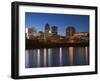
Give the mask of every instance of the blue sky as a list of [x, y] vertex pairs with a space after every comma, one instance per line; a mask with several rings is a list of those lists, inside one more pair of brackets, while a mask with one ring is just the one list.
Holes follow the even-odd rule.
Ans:
[[47, 22], [50, 26], [54, 26], [54, 25], [58, 27], [58, 34], [63, 35], [64, 37], [65, 33], [65, 29], [69, 26], [71, 26], [75, 27], [77, 32], [89, 32], [89, 16], [87, 15], [73, 15], [69, 14], [71, 15], [67, 14], [54, 14], [44, 13], [40, 13], [26, 12], [25, 15], [25, 26], [26, 28], [30, 27], [34, 27], [38, 30], [36, 31], [44, 31], [44, 27]]

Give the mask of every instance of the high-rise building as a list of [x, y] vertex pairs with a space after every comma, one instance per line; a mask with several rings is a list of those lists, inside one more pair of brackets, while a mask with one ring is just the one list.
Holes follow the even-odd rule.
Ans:
[[40, 38], [43, 38], [44, 36], [44, 32], [40, 31], [39, 32], [38, 34]]
[[28, 28], [25, 28], [25, 36], [28, 40], [29, 39], [28, 34]]
[[58, 27], [56, 26], [52, 26], [51, 28], [51, 32], [53, 36], [57, 36], [58, 34]]
[[76, 29], [73, 27], [67, 27], [66, 30], [66, 37], [68, 37], [72, 36], [76, 33]]
[[45, 24], [45, 36], [48, 36], [49, 34], [50, 28], [49, 24]]
[[29, 38], [32, 38], [37, 36], [37, 30], [36, 29], [32, 27], [33, 28], [28, 28], [28, 34]]

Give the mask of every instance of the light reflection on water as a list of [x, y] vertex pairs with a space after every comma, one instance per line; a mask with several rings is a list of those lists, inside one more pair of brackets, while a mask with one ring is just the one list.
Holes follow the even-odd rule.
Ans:
[[83, 65], [89, 65], [89, 47], [61, 47], [57, 48], [47, 48], [49, 49], [45, 48], [39, 49], [26, 50], [25, 53], [25, 67], [28, 68], [44, 67], [49, 67], [64, 66], [68, 66]]

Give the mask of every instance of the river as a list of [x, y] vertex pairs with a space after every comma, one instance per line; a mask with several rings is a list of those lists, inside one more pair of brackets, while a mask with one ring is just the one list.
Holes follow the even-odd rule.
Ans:
[[89, 65], [89, 47], [58, 47], [56, 48], [47, 48], [35, 49], [25, 50], [25, 68], [31, 68], [46, 67], [57, 67], [61, 66], [59, 67], [66, 66], [74, 66], [85, 65]]

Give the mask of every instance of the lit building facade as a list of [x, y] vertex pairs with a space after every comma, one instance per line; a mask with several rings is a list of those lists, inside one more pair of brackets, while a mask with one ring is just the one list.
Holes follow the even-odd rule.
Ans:
[[52, 36], [57, 36], [58, 34], [58, 27], [56, 26], [52, 26], [51, 29]]
[[88, 38], [89, 34], [88, 32], [77, 32], [73, 35], [77, 37], [78, 37], [82, 36], [80, 37], [84, 36], [87, 36]]
[[70, 27], [66, 28], [66, 37], [68, 37], [73, 36], [76, 32], [76, 31], [75, 27]]
[[87, 41], [88, 43], [89, 39], [89, 32], [78, 32], [74, 34], [74, 37], [76, 37], [81, 40]]
[[40, 38], [44, 38], [44, 32], [40, 31], [39, 30], [38, 34]]
[[36, 38], [37, 34], [37, 30], [36, 29], [32, 27], [33, 28], [29, 28], [28, 27], [27, 32], [28, 39], [34, 39], [35, 36]]
[[25, 36], [28, 40], [29, 39], [28, 32], [28, 28], [25, 28]]
[[50, 28], [49, 24], [45, 24], [45, 30], [44, 28], [45, 32], [45, 36], [48, 37], [49, 35]]
[[62, 42], [72, 43], [79, 42], [83, 42], [81, 43], [85, 42], [89, 42], [89, 32], [77, 32], [75, 28], [76, 27], [71, 27], [71, 26], [66, 28], [66, 35], [65, 36], [59, 35], [58, 34], [58, 28], [59, 27], [55, 26], [50, 27], [49, 24], [45, 24], [44, 31], [45, 32], [41, 31], [38, 32], [38, 34], [36, 29], [32, 27], [33, 28], [26, 28], [25, 31], [25, 35], [26, 39], [33, 39], [33, 40], [37, 39], [35, 40], [40, 39], [38, 40], [42, 39], [40, 40], [44, 41], [59, 42], [59, 43]]

